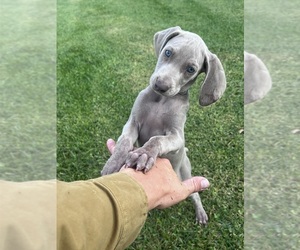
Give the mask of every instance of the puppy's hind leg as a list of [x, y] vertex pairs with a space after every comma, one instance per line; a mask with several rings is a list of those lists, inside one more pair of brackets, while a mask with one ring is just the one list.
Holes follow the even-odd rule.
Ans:
[[[190, 197], [194, 204], [196, 216], [196, 219], [197, 223], [202, 224], [207, 224], [208, 220], [208, 217], [203, 207], [200, 196], [198, 192], [191, 194]], [[183, 162], [182, 166], [180, 170], [181, 179], [184, 180], [188, 179], [192, 177], [191, 172], [191, 165], [188, 157], [185, 154], [185, 158]]]

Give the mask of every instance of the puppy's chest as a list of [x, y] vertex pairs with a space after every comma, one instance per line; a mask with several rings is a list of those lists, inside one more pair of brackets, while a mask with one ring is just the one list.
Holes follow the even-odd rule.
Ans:
[[144, 109], [143, 107], [143, 112], [139, 112], [137, 119], [139, 124], [139, 140], [141, 144], [143, 144], [151, 138], [151, 137], [159, 135], [165, 135], [169, 132], [172, 127], [172, 121], [174, 120], [174, 116], [176, 116], [176, 112], [170, 107], [163, 107], [154, 103], [153, 103], [146, 105], [149, 106]]

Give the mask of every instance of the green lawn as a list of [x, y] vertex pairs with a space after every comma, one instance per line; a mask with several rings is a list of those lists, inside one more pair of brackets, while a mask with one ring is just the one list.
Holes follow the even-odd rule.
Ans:
[[290, 1], [249, 0], [245, 2], [245, 49], [258, 55], [268, 67], [273, 80], [273, 86], [266, 98], [259, 102], [245, 107], [245, 245], [246, 249], [300, 249], [300, 208], [299, 204], [300, 174], [299, 164], [300, 160], [300, 133], [294, 133], [295, 129], [300, 129], [299, 103], [300, 89], [300, 80], [299, 76], [300, 56], [299, 49], [300, 39], [298, 26], [300, 2], [295, 0]]
[[16, 181], [23, 181], [39, 179], [54, 179], [56, 175], [56, 91], [55, 66], [56, 46], [55, 5], [52, 1], [45, 4], [43, 0], [27, 1], [18, 0], [15, 1], [1, 0], [0, 21], [1, 25], [0, 32], [0, 126], [0, 179]]
[[199, 34], [213, 53], [217, 54], [223, 64], [227, 77], [228, 87], [222, 99], [211, 107], [199, 108], [197, 98], [203, 75], [191, 89], [190, 109], [185, 129], [186, 141], [194, 175], [204, 175], [211, 181], [211, 188], [202, 194], [202, 199], [210, 220], [207, 227], [202, 227], [195, 224], [193, 206], [190, 201], [186, 201], [169, 209], [152, 211], [149, 216], [141, 234], [129, 249], [243, 249], [243, 241], [244, 199], [243, 201], [244, 171], [244, 137], [238, 132], [243, 126], [243, 42], [243, 1], [166, 1], [152, 1], [148, 0], [134, 1], [82, 1], [67, 1], [59, 0], [58, 4], [57, 21], [57, 160], [57, 177], [62, 180], [69, 181], [99, 177], [99, 172], [109, 156], [105, 146], [107, 138], [117, 139], [123, 126], [127, 120], [134, 101], [139, 91], [146, 87], [156, 62], [152, 41], [155, 32], [169, 27], [178, 25], [185, 29]]

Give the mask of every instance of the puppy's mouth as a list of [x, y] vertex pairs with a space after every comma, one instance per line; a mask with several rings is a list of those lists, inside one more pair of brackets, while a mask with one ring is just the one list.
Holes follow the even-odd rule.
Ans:
[[161, 84], [161, 82], [157, 81], [159, 82], [155, 82], [151, 84], [151, 87], [154, 92], [158, 94], [166, 97], [170, 97], [175, 96], [178, 92], [172, 88], [167, 86], [168, 85]]
[[167, 97], [172, 97], [176, 95], [178, 93], [176, 92], [175, 92], [170, 89], [166, 91], [159, 90], [152, 86], [152, 90], [156, 93], [162, 96]]

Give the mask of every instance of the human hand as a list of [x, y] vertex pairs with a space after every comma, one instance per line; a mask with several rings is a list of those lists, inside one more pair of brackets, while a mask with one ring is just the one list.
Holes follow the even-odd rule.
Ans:
[[[209, 187], [209, 183], [206, 178], [198, 176], [181, 182], [174, 171], [169, 161], [165, 159], [158, 158], [155, 163], [153, 167], [149, 172], [145, 173], [136, 170], [131, 168], [122, 168], [120, 171], [130, 176], [136, 180], [142, 187], [147, 195], [148, 201], [148, 209], [150, 210], [156, 208], [162, 209], [169, 207], [178, 203], [186, 199], [190, 195], [195, 192], [202, 191]], [[112, 153], [115, 147], [115, 141], [110, 138], [107, 142], [108, 150]]]

